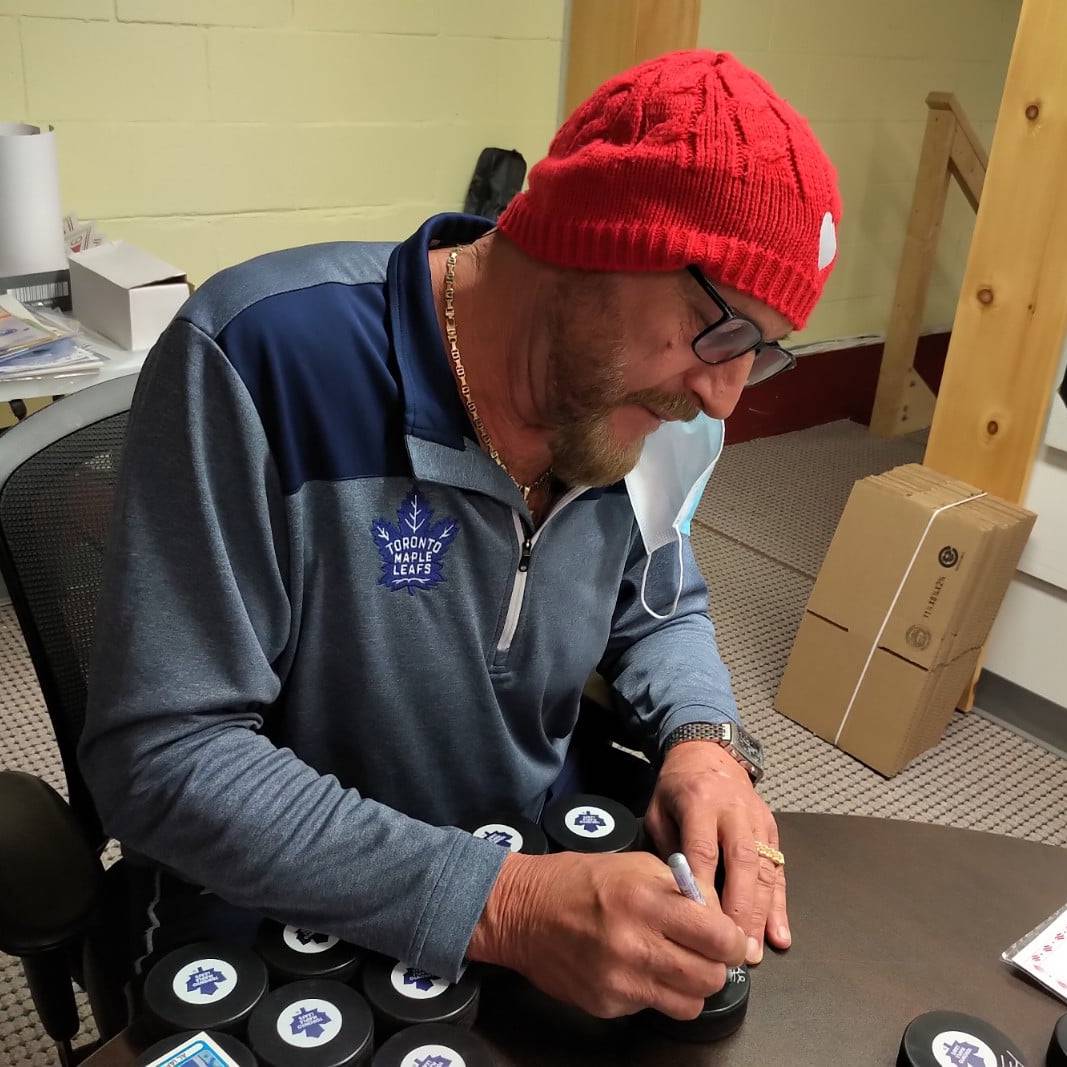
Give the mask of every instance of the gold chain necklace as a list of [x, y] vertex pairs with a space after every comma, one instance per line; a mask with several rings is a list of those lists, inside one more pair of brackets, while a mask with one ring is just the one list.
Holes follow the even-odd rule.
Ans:
[[489, 456], [503, 470], [519, 489], [524, 501], [528, 503], [530, 494], [547, 480], [552, 472], [550, 468], [529, 485], [521, 484], [510, 471], [494, 444], [479, 414], [466, 379], [466, 374], [458, 346], [454, 302], [455, 269], [460, 248], [456, 246], [450, 251], [446, 264], [444, 287], [446, 331], [453, 363], [461, 394], [472, 422]]

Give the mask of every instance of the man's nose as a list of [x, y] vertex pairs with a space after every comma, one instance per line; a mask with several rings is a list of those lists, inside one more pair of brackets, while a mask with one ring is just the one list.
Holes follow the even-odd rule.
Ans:
[[705, 414], [714, 418], [725, 419], [733, 412], [747, 381], [755, 356], [753, 351], [723, 364], [713, 365], [702, 364], [691, 369], [686, 378], [686, 384], [699, 400]]

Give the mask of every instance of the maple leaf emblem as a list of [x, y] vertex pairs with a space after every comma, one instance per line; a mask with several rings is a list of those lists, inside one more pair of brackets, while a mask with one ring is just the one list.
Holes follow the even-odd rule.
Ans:
[[426, 971], [411, 967], [405, 971], [402, 982], [406, 985], [413, 985], [418, 989], [424, 992], [427, 992], [432, 989], [437, 978]]
[[215, 968], [208, 968], [198, 965], [197, 969], [187, 977], [186, 986], [187, 993], [198, 992], [204, 996], [213, 996], [217, 991], [219, 986], [226, 981], [226, 977]]
[[293, 1017], [290, 1023], [291, 1032], [295, 1036], [302, 1035], [312, 1039], [320, 1039], [324, 1033], [324, 1027], [332, 1021], [330, 1016], [321, 1010], [301, 1007]]
[[371, 524], [371, 534], [381, 559], [382, 573], [378, 584], [393, 590], [406, 589], [411, 596], [418, 589], [431, 589], [445, 580], [442, 569], [445, 555], [459, 531], [458, 522], [449, 518], [434, 521], [434, 512], [417, 489], [413, 489], [398, 508], [396, 524], [380, 517]]

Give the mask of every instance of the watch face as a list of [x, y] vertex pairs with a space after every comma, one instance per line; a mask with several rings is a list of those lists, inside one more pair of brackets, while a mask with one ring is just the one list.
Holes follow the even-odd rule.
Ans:
[[734, 745], [747, 760], [758, 767], [762, 767], [762, 746], [758, 740], [742, 730], [738, 730], [733, 740]]

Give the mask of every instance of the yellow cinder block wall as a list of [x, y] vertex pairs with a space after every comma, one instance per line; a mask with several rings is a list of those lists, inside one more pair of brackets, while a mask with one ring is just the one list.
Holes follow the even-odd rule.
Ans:
[[55, 125], [59, 138], [63, 210], [98, 220], [107, 236], [131, 240], [186, 269], [196, 283], [223, 267], [271, 249], [327, 240], [403, 238], [432, 212], [460, 209], [479, 151], [486, 145], [520, 149], [531, 166], [545, 153], [557, 123], [565, 0], [165, 0], [0, 0], [0, 119]]
[[[487, 145], [519, 148], [531, 166], [544, 154], [557, 124], [566, 0], [0, 0], [0, 117], [57, 126], [64, 209], [98, 221], [108, 235], [129, 239], [186, 268], [196, 283], [223, 267], [270, 249], [329, 239], [401, 239], [429, 213], [460, 208], [478, 152]], [[765, 76], [808, 117], [839, 170], [845, 207], [839, 264], [799, 343], [885, 332], [925, 122], [924, 96], [932, 89], [955, 91], [987, 146], [991, 138], [1019, 8], [1016, 0], [702, 0], [699, 45], [733, 52]], [[952, 319], [973, 224], [973, 212], [952, 186], [924, 327], [945, 330]]]
[[[743, 0], [702, 0], [699, 46], [732, 52], [760, 73], [807, 118], [838, 169], [845, 208], [839, 235], [840, 258], [822, 299], [797, 343], [884, 332], [891, 307], [926, 118], [925, 95], [932, 90], [954, 91], [987, 149], [990, 145], [1020, 7], [1019, 0]], [[926, 305], [924, 327], [927, 331], [948, 329], [952, 324], [975, 216], [954, 182], [950, 187], [936, 265]]]

